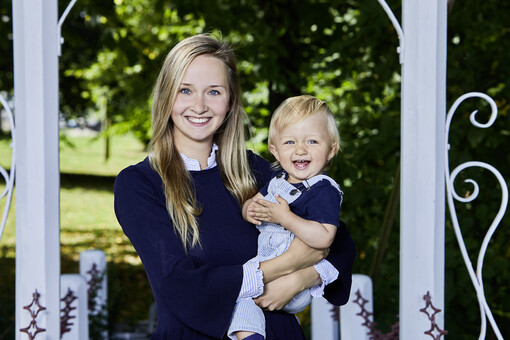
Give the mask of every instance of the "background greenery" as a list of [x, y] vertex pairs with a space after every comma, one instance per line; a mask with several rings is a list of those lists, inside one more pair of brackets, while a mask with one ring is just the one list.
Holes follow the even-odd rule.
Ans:
[[[167, 51], [182, 38], [200, 32], [219, 32], [236, 47], [244, 92], [244, 102], [250, 118], [253, 136], [249, 146], [268, 158], [265, 143], [269, 115], [284, 97], [308, 92], [328, 101], [336, 114], [343, 142], [342, 151], [329, 173], [341, 183], [346, 194], [342, 217], [347, 223], [357, 246], [358, 253], [354, 272], [370, 274], [374, 279], [375, 317], [380, 329], [389, 333], [391, 324], [398, 320], [398, 266], [399, 262], [398, 203], [398, 182], [400, 127], [400, 67], [396, 50], [398, 40], [392, 25], [376, 0], [302, 0], [244, 1], [214, 0], [206, 2], [194, 0], [80, 0], [71, 12], [63, 27], [64, 43], [60, 66], [61, 110], [64, 118], [93, 117], [103, 122], [101, 154], [107, 163], [95, 163], [94, 170], [105, 168], [116, 158], [128, 160], [115, 145], [115, 136], [130, 132], [145, 146], [149, 138], [150, 94], [156, 74]], [[472, 110], [479, 109], [482, 121], [487, 116], [488, 106], [476, 99], [461, 105], [453, 123], [450, 169], [467, 160], [480, 160], [493, 164], [506, 178], [510, 178], [510, 154], [507, 147], [509, 135], [510, 42], [509, 3], [495, 0], [479, 1], [450, 1], [448, 28], [447, 109], [463, 92], [478, 91], [488, 93], [498, 104], [499, 118], [491, 129], [476, 129], [466, 119]], [[453, 339], [470, 339], [479, 333], [479, 314], [474, 292], [464, 267], [450, 221], [447, 217], [446, 234], [446, 328]], [[495, 235], [485, 259], [484, 274], [487, 297], [503, 334], [510, 334], [509, 220], [506, 216]], [[488, 172], [477, 171], [464, 175], [476, 177], [482, 192], [474, 203], [457, 206], [467, 246], [474, 262], [482, 239], [499, 206], [500, 192], [495, 179]], [[12, 34], [11, 1], [0, 0], [0, 69], [0, 91], [12, 96]], [[98, 235], [110, 235], [107, 230], [117, 228], [115, 220], [107, 220]], [[388, 4], [400, 18], [401, 1], [389, 0]], [[127, 261], [112, 259], [121, 273]], [[458, 185], [458, 192], [468, 192], [473, 188]], [[80, 218], [84, 221], [95, 208], [91, 208]], [[68, 2], [60, 1], [60, 14]], [[73, 179], [69, 189], [80, 186]], [[81, 223], [70, 224], [70, 230]], [[62, 244], [68, 242], [64, 233]], [[94, 184], [84, 184], [86, 190]]]

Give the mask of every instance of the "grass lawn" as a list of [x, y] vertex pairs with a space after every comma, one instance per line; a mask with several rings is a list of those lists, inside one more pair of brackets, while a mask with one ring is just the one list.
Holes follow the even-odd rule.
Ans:
[[[125, 254], [125, 239], [117, 234], [121, 231], [113, 212], [113, 180], [120, 170], [143, 159], [146, 154], [141, 144], [132, 136], [125, 135], [112, 138], [111, 145], [111, 156], [108, 161], [104, 161], [103, 140], [92, 137], [68, 137], [68, 143], [61, 143], [60, 157], [61, 179], [60, 205], [61, 215], [61, 231], [62, 253], [70, 253], [67, 248], [72, 247], [72, 254], [93, 247], [110, 250], [109, 254]], [[15, 196], [13, 202], [4, 234], [0, 242], [0, 247], [7, 247], [9, 256], [13, 254], [15, 235]], [[6, 168], [10, 167], [11, 152], [9, 146], [9, 141], [0, 140], [0, 165]], [[133, 263], [132, 257], [128, 256], [125, 261]]]
[[[145, 157], [146, 153], [142, 144], [131, 135], [113, 136], [110, 141], [110, 156], [108, 160], [105, 160], [105, 142], [103, 138], [98, 138], [91, 136], [70, 136], [62, 135], [60, 142], [60, 169], [61, 173], [70, 174], [84, 174], [102, 176], [116, 176], [118, 172], [128, 165], [135, 163], [141, 160]], [[0, 139], [0, 165], [5, 168], [10, 168], [11, 158], [10, 140]]]

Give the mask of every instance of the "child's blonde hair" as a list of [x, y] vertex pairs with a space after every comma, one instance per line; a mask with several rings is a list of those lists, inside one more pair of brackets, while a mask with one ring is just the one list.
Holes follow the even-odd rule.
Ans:
[[[320, 100], [313, 96], [307, 95], [299, 95], [301, 96], [290, 97], [283, 101], [275, 111], [272, 116], [269, 128], [268, 144], [273, 145], [278, 132], [290, 125], [306, 119], [315, 114], [319, 114], [323, 116], [326, 121], [327, 128], [327, 132], [329, 136], [331, 145], [334, 149], [334, 154], [332, 158], [337, 154], [340, 148], [340, 136], [337, 127], [335, 118], [333, 113], [325, 101]], [[331, 160], [325, 166], [329, 167]]]

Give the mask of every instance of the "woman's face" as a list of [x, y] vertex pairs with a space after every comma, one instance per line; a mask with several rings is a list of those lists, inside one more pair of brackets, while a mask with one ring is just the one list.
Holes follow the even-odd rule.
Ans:
[[225, 63], [217, 58], [207, 55], [203, 55], [195, 58], [189, 66], [182, 80], [179, 91], [174, 103], [171, 116], [173, 122], [174, 142], [179, 152], [187, 154], [186, 150], [196, 150], [197, 147], [212, 146], [213, 136], [223, 122], [229, 109], [229, 101], [230, 95]]

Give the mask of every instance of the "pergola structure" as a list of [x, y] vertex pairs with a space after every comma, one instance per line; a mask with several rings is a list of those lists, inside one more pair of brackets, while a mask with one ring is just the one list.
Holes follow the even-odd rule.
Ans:
[[[402, 67], [401, 146], [401, 183], [400, 338], [405, 339], [431, 339], [427, 333], [433, 326], [441, 338], [444, 327], [444, 293], [445, 159], [444, 155], [446, 104], [446, 54], [447, 0], [402, 0], [402, 30], [384, 0], [378, 0], [389, 15], [397, 31], [400, 43], [398, 50]], [[13, 4], [14, 66], [17, 170], [16, 177], [16, 339], [49, 339], [56, 340], [60, 338], [60, 265], [59, 203], [58, 58], [61, 42], [57, 0], [15, 0]], [[423, 312], [433, 307], [442, 312]]]

